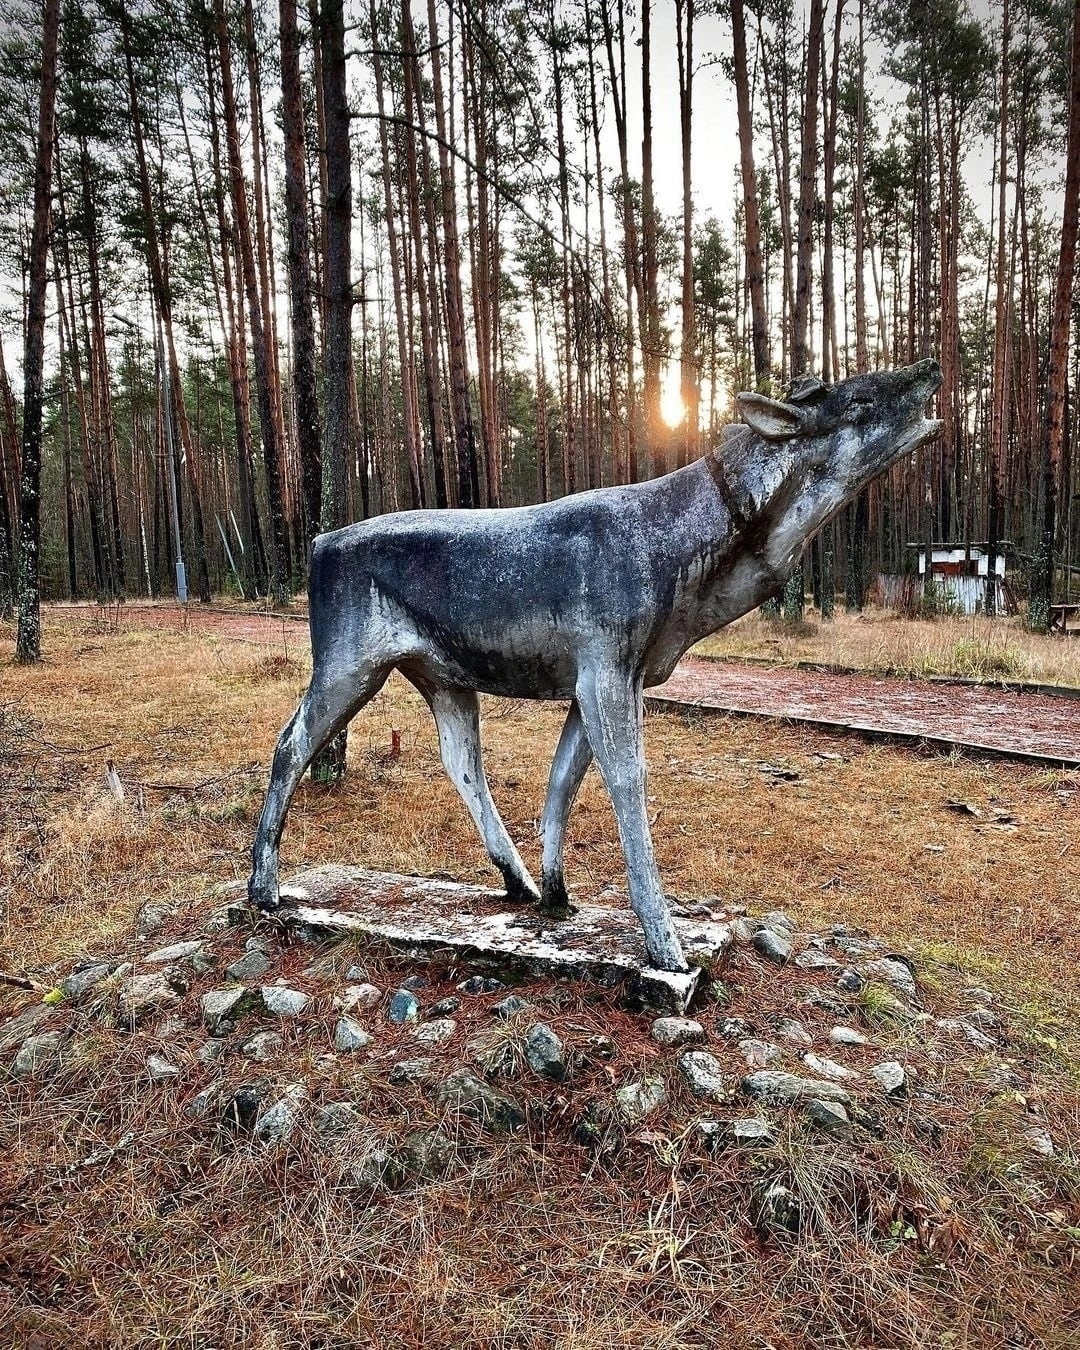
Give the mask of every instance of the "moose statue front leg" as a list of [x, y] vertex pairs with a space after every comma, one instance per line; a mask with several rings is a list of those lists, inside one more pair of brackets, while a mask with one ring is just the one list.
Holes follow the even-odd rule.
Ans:
[[644, 930], [648, 955], [656, 968], [683, 973], [689, 968], [671, 917], [654, 856], [647, 814], [646, 779], [643, 739], [643, 693], [641, 680], [609, 667], [581, 673], [575, 693], [585, 732], [614, 807], [627, 869], [630, 903]]

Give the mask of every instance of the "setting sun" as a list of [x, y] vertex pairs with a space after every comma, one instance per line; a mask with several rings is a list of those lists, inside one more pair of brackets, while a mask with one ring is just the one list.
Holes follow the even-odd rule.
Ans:
[[660, 400], [660, 415], [665, 424], [672, 428], [679, 426], [683, 421], [686, 415], [686, 406], [682, 397], [679, 382], [678, 372], [669, 372], [663, 381]]

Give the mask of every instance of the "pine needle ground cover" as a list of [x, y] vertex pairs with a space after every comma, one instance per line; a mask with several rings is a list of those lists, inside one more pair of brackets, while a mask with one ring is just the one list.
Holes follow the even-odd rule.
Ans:
[[[3, 1017], [43, 1007], [68, 1039], [53, 1066], [16, 1076], [8, 1044], [0, 1068], [0, 1336], [5, 1344], [336, 1346], [1063, 1346], [1080, 1337], [1080, 1133], [1076, 915], [1080, 780], [1019, 765], [936, 757], [747, 720], [655, 714], [646, 724], [654, 834], [669, 891], [737, 916], [783, 910], [799, 935], [869, 932], [914, 965], [918, 1023], [898, 1014], [894, 989], [872, 978], [841, 995], [833, 972], [772, 964], [738, 943], [694, 1015], [733, 1085], [733, 1098], [704, 1104], [645, 1014], [622, 1009], [609, 991], [531, 981], [515, 989], [528, 1007], [502, 1020], [491, 1009], [507, 992], [459, 993], [469, 969], [414, 964], [385, 952], [317, 952], [242, 929], [209, 930], [215, 885], [242, 878], [275, 738], [307, 680], [303, 643], [286, 637], [262, 645], [201, 632], [165, 632], [79, 615], [47, 622], [44, 667], [0, 669], [0, 970], [28, 975], [38, 989], [3, 991]], [[431, 717], [412, 688], [395, 677], [351, 729], [349, 777], [339, 790], [303, 786], [285, 829], [283, 868], [327, 861], [491, 881], [479, 840], [439, 765]], [[852, 1108], [851, 1132], [826, 1130], [799, 1109], [762, 1106], [740, 1096], [737, 1084], [786, 1017], [808, 1027], [819, 1057], [836, 1020], [862, 1035], [845, 1062], [863, 1079], [878, 1059], [906, 1064], [917, 1091]], [[539, 863], [535, 824], [562, 715], [559, 707], [488, 700], [484, 744], [493, 792], [530, 865]], [[132, 1029], [118, 1029], [114, 972], [94, 997], [41, 1004], [78, 964], [105, 955], [111, 968], [204, 933], [217, 968], [186, 971], [175, 1005]], [[286, 1025], [249, 1010], [231, 1038], [208, 1051], [199, 1002], [253, 941], [266, 947], [274, 978], [310, 991], [310, 1006]], [[591, 770], [572, 819], [567, 882], [582, 895], [624, 882], [611, 805]], [[447, 1105], [436, 1085], [464, 1067], [522, 1103], [523, 1122], [507, 1134]], [[383, 1000], [362, 1017], [373, 1043], [352, 1056], [332, 1049], [341, 994], [355, 965]], [[445, 1041], [417, 1042], [420, 1026], [388, 1022], [387, 997], [417, 975], [423, 1017], [443, 999], [460, 999]], [[530, 1071], [526, 1039], [541, 1019], [567, 1046], [567, 1074], [556, 1082]], [[288, 1137], [244, 1131], [237, 1091], [251, 1087], [261, 1122], [302, 1084]], [[793, 1195], [795, 1227], [762, 1218], [765, 1193]], [[653, 1111], [623, 1111], [619, 1089], [661, 1086]], [[753, 1148], [734, 1141], [733, 1120], [759, 1118], [766, 1133]], [[280, 1038], [268, 1061], [240, 1049], [263, 1030]], [[180, 1075], [153, 1082], [148, 1056], [168, 1052]], [[793, 1043], [775, 1065], [805, 1074]], [[986, 994], [979, 1023], [964, 1013]], [[983, 1027], [984, 1046], [957, 1027]]]

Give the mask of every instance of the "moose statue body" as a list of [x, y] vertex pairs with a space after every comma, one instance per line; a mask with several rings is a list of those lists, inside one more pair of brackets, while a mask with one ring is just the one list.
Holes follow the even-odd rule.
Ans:
[[[784, 584], [808, 539], [894, 461], [941, 431], [923, 412], [942, 379], [937, 363], [927, 359], [905, 369], [857, 376], [831, 387], [805, 376], [782, 402], [751, 393], [738, 396], [745, 424], [728, 427], [721, 447], [688, 466], [646, 483], [598, 489], [527, 508], [418, 511], [381, 516], [316, 538], [309, 583], [313, 672], [309, 688], [280, 737], [254, 846], [249, 898], [264, 909], [278, 904], [278, 848], [289, 801], [314, 755], [374, 696], [395, 667], [424, 695], [437, 723], [442, 763], [477, 825], [510, 898], [564, 913], [569, 903], [563, 877], [563, 846], [569, 810], [593, 757], [613, 802], [628, 873], [630, 902], [642, 926], [650, 962], [669, 972], [687, 969], [657, 870], [647, 817], [642, 690], [664, 682], [689, 646], [760, 604]], [[541, 820], [542, 862], [538, 889], [510, 838], [491, 797], [482, 765], [478, 692], [507, 697], [571, 700], [550, 773]]]

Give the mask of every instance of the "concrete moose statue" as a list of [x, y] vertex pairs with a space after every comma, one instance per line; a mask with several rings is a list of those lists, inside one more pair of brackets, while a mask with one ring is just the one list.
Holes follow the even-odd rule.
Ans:
[[[664, 971], [687, 970], [658, 873], [648, 824], [642, 730], [644, 689], [664, 682], [689, 646], [762, 603], [784, 584], [809, 537], [897, 459], [938, 434], [942, 425], [923, 416], [942, 379], [937, 362], [927, 359], [904, 369], [861, 375], [831, 387], [804, 376], [782, 402], [747, 392], [737, 399], [745, 425], [727, 427], [722, 446], [685, 468], [646, 483], [600, 489], [521, 509], [416, 511], [382, 516], [316, 538], [309, 583], [313, 673], [309, 688], [280, 737], [254, 846], [249, 898], [268, 910], [278, 904], [278, 848], [289, 800], [313, 757], [379, 690], [393, 669], [399, 670], [422, 693], [436, 720], [443, 764], [473, 818], [511, 899], [566, 912], [563, 849], [568, 813], [594, 756], [614, 806], [628, 873], [630, 902], [642, 926], [649, 959]], [[543, 807], [541, 883], [537, 889], [499, 815], [485, 779], [479, 736], [478, 691], [504, 697], [570, 700]]]

